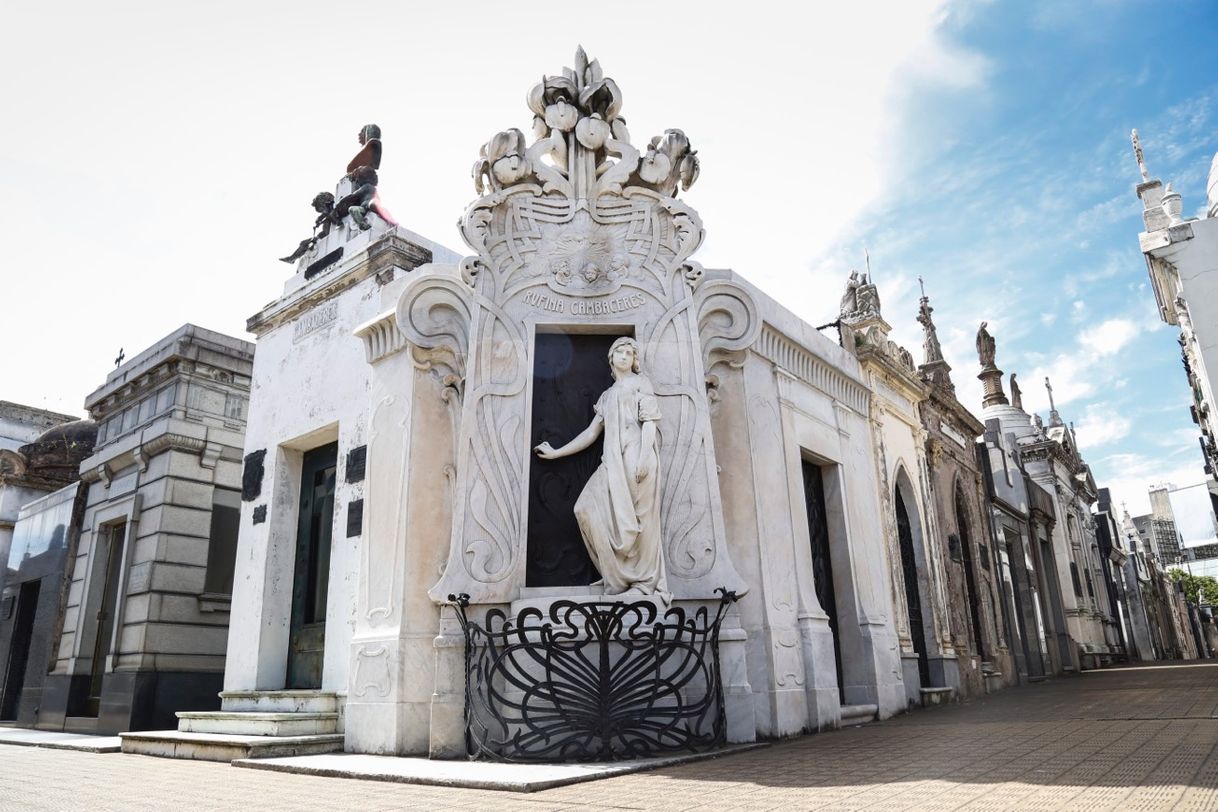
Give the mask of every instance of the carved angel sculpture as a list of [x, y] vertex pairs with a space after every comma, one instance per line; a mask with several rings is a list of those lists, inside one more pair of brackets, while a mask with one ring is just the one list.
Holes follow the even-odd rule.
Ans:
[[598, 398], [592, 423], [576, 437], [556, 450], [546, 441], [533, 449], [543, 459], [562, 458], [585, 450], [603, 433], [605, 438], [602, 460], [577, 499], [574, 510], [585, 545], [599, 571], [608, 594], [656, 594], [668, 599], [660, 520], [660, 479], [657, 425], [660, 415], [652, 383], [642, 374], [638, 345], [632, 337], [618, 338], [610, 348], [609, 359], [615, 383]]
[[314, 247], [318, 240], [322, 239], [328, 235], [331, 225], [337, 222], [334, 213], [335, 198], [330, 192], [322, 192], [315, 196], [312, 202], [313, 209], [318, 212], [313, 229], [313, 235], [300, 242], [296, 250], [288, 256], [280, 258], [281, 262], [292, 264]]

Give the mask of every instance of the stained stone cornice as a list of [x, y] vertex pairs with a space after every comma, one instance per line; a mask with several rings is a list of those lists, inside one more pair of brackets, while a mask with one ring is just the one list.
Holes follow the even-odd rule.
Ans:
[[432, 252], [406, 239], [399, 234], [391, 232], [373, 243], [338, 270], [322, 274], [302, 287], [277, 300], [247, 319], [247, 330], [259, 337], [279, 326], [292, 320], [327, 300], [371, 277], [396, 267], [409, 272], [422, 265], [432, 261]]

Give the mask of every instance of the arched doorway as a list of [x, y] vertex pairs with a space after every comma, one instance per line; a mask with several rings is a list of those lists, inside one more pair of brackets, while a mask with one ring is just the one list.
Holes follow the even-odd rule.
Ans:
[[895, 490], [895, 509], [906, 604], [908, 614], [910, 635], [913, 647], [917, 655], [920, 687], [926, 688], [931, 686], [928, 654], [926, 644], [925, 627], [919, 583], [919, 571], [914, 538], [914, 526], [906, 506], [902, 485], [899, 480]]
[[955, 490], [955, 513], [957, 532], [961, 549], [961, 557], [965, 575], [966, 599], [969, 609], [970, 626], [973, 636], [974, 651], [984, 660], [988, 658], [980, 617], [979, 590], [973, 558], [972, 542], [967, 505], [961, 485], [957, 480]]

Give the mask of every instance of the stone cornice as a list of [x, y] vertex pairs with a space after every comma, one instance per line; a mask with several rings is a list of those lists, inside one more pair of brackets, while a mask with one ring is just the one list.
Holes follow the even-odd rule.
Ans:
[[985, 432], [984, 423], [970, 411], [955, 397], [954, 393], [938, 386], [929, 386], [928, 399], [941, 414], [950, 415], [957, 423], [961, 424], [967, 429], [966, 433], [979, 436]]
[[761, 335], [753, 346], [752, 351], [772, 362], [799, 380], [843, 403], [863, 416], [869, 412], [870, 393], [866, 386], [832, 366], [767, 323], [762, 326]]
[[913, 371], [901, 365], [897, 359], [880, 347], [866, 342], [857, 348], [856, 355], [865, 368], [872, 367], [873, 374], [882, 375], [887, 383], [903, 390], [901, 394], [916, 404], [927, 397], [928, 385]]
[[247, 330], [259, 337], [357, 284], [392, 267], [397, 267], [410, 271], [433, 260], [431, 252], [394, 233], [388, 233], [350, 261], [343, 270], [322, 274], [314, 281], [272, 303], [247, 320]]
[[168, 450], [175, 450], [200, 454], [208, 464], [203, 467], [214, 467], [215, 461], [221, 457], [225, 446], [196, 437], [173, 433], [164, 433], [102, 462], [95, 464], [86, 459], [82, 465], [80, 479], [88, 484], [105, 479], [108, 483], [110, 478], [115, 472], [134, 464], [138, 466], [141, 471], [146, 470], [149, 459]]

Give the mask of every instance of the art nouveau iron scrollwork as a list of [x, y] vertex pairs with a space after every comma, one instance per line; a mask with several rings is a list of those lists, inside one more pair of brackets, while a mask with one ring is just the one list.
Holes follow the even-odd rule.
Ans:
[[670, 752], [691, 752], [722, 746], [727, 741], [719, 655], [720, 627], [736, 593], [720, 589], [718, 606], [701, 606], [689, 615], [682, 608], [670, 608], [660, 617], [655, 602], [557, 601], [546, 612], [534, 607], [523, 608], [513, 619], [499, 609], [490, 610], [483, 625], [467, 617], [468, 595], [450, 595], [465, 637], [466, 687], [465, 715], [467, 752], [471, 757], [501, 761], [600, 761], [630, 759]]

